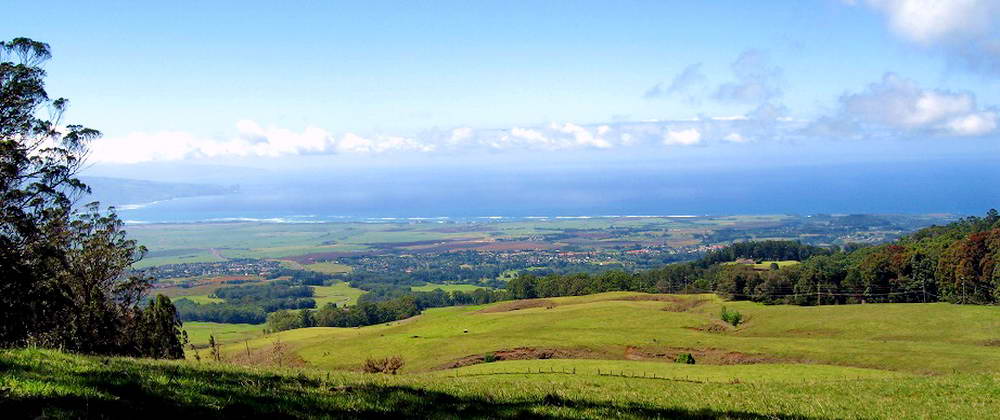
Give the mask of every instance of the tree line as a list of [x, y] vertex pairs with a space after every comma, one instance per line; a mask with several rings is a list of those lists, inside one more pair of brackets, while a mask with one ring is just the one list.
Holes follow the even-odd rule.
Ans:
[[318, 326], [327, 327], [354, 327], [377, 324], [399, 320], [414, 316], [429, 308], [490, 303], [511, 299], [510, 292], [502, 289], [497, 290], [482, 288], [467, 292], [459, 291], [446, 292], [440, 289], [428, 292], [409, 292], [405, 294], [383, 299], [361, 297], [356, 305], [344, 307], [331, 303], [317, 310], [301, 310], [297, 311], [285, 310], [275, 312], [267, 315], [267, 328], [271, 331], [277, 331]]
[[297, 282], [313, 279], [310, 275], [294, 280], [275, 280], [267, 283], [224, 287], [217, 289], [211, 296], [225, 300], [223, 302], [200, 304], [184, 298], [177, 299], [176, 306], [182, 321], [200, 321], [230, 323], [246, 323], [259, 324], [265, 322], [269, 313], [285, 309], [295, 309], [316, 308], [313, 288]]
[[[176, 310], [168, 298], [159, 296], [149, 301], [146, 296], [152, 279], [127, 270], [147, 253], [145, 248], [126, 238], [122, 222], [111, 209], [102, 211], [97, 203], [75, 205], [91, 191], [76, 175], [85, 163], [89, 143], [100, 136], [99, 131], [63, 121], [68, 102], [65, 98], [51, 99], [46, 90], [44, 63], [51, 58], [50, 45], [25, 38], [0, 42], [0, 347], [40, 346], [84, 353], [173, 358], [182, 358], [184, 337]], [[39, 118], [46, 110], [48, 118]]]

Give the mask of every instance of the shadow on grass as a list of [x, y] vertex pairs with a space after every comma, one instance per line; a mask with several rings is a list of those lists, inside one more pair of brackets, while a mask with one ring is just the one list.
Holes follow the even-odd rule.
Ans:
[[[142, 416], [153, 418], [185, 416], [189, 418], [221, 417], [232, 418], [450, 418], [575, 418], [583, 416], [594, 418], [658, 418], [713, 419], [803, 418], [796, 416], [768, 416], [745, 412], [667, 408], [637, 403], [623, 404], [570, 399], [551, 394], [534, 398], [498, 401], [486, 396], [466, 397], [414, 387], [394, 385], [338, 385], [302, 375], [283, 375], [224, 369], [205, 369], [176, 364], [143, 363], [125, 359], [66, 359], [50, 363], [20, 363], [0, 358], [0, 364], [9, 370], [3, 374], [15, 380], [42, 382], [52, 389], [71, 390], [60, 392], [39, 392], [27, 395], [0, 395], [0, 411], [4, 418], [35, 418], [39, 416], [61, 418], [134, 418]], [[99, 397], [85, 397], [88, 393]]]

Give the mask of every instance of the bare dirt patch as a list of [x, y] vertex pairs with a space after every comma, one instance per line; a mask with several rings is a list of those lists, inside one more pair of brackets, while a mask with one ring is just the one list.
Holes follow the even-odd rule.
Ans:
[[706, 299], [690, 298], [692, 299], [686, 299], [673, 302], [664, 307], [662, 310], [672, 312], [687, 312], [691, 310], [701, 306], [709, 301]]
[[984, 341], [983, 344], [984, 346], [993, 347], [1000, 347], [1000, 338], [996, 338], [998, 339], [992, 339]]
[[680, 354], [692, 354], [698, 364], [719, 365], [734, 365], [757, 364], [789, 362], [793, 360], [759, 354], [749, 354], [740, 352], [711, 348], [703, 349], [671, 347], [651, 349], [630, 346], [625, 349], [624, 359], [629, 360], [654, 360], [675, 361]]
[[684, 299], [669, 295], [649, 294], [645, 294], [641, 295], [638, 295], [614, 298], [609, 300], [620, 301], [646, 301], [669, 302], [676, 302], [684, 300]]
[[666, 302], [670, 303], [661, 310], [673, 312], [685, 312], [703, 305], [709, 301], [706, 299], [691, 297], [681, 297], [672, 295], [656, 294], [644, 294], [608, 299], [614, 301], [645, 301]]
[[480, 310], [481, 313], [495, 313], [515, 311], [518, 310], [543, 307], [549, 309], [556, 307], [558, 304], [552, 300], [544, 299], [530, 299], [526, 300], [521, 300], [502, 303]]
[[[802, 362], [766, 355], [745, 353], [712, 348], [702, 349], [676, 347], [656, 348], [645, 348], [633, 346], [627, 346], [621, 359], [637, 361], [651, 361], [674, 362], [680, 354], [692, 354], [698, 364], [719, 365], [737, 365], [794, 362]], [[438, 369], [451, 369], [485, 363], [488, 354], [492, 361], [524, 360], [567, 359], [591, 359], [610, 360], [619, 359], [615, 355], [589, 349], [568, 349], [520, 347], [519, 348], [499, 350], [482, 354], [469, 355], [438, 367]]]
[[[499, 350], [490, 353], [494, 361], [519, 360], [571, 359], [597, 359], [605, 355], [590, 350], [582, 349], [542, 349], [530, 347], [519, 347], [519, 348]], [[486, 354], [479, 354], [477, 355], [470, 355], [454, 361], [440, 367], [440, 369], [451, 369], [483, 363], [485, 364]]]

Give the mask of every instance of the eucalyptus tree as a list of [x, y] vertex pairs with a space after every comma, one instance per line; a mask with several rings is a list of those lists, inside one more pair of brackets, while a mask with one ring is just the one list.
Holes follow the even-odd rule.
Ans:
[[[91, 190], [77, 177], [86, 162], [89, 143], [101, 136], [99, 131], [63, 121], [68, 104], [65, 98], [50, 98], [45, 88], [45, 62], [51, 58], [49, 45], [26, 38], [0, 42], [0, 347], [38, 345], [92, 353], [143, 355], [147, 353], [176, 355], [175, 351], [146, 350], [137, 338], [141, 331], [150, 330], [150, 320], [164, 317], [143, 316], [141, 304], [151, 279], [129, 273], [129, 268], [144, 255], [145, 249], [126, 237], [121, 220], [111, 211], [101, 212], [97, 204], [77, 205]], [[178, 341], [180, 332], [175, 324], [167, 328], [151, 328], [165, 331]], [[162, 312], [166, 302], [158, 301], [156, 307]]]

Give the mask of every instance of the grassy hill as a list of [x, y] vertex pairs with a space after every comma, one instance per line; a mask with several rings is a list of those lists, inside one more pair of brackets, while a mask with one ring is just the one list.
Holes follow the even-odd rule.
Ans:
[[134, 418], [138, 416], [247, 417], [277, 417], [376, 418], [392, 416], [450, 418], [683, 418], [988, 418], [1000, 409], [1000, 376], [983, 374], [855, 379], [848, 381], [827, 378], [781, 381], [736, 382], [723, 379], [730, 373], [716, 374], [720, 369], [741, 370], [754, 367], [676, 366], [693, 372], [687, 379], [650, 379], [559, 373], [452, 376], [448, 374], [428, 373], [395, 376], [346, 372], [324, 373], [310, 370], [249, 368], [215, 363], [176, 362], [73, 356], [50, 350], [0, 350], [0, 409], [7, 418], [68, 418], [91, 417]]
[[[1000, 372], [1000, 307], [941, 304], [878, 304], [808, 307], [778, 305], [769, 306], [748, 302], [723, 302], [713, 295], [674, 296], [619, 292], [585, 296], [506, 302], [492, 305], [438, 308], [408, 320], [361, 328], [312, 328], [288, 331], [224, 347], [225, 353], [237, 356], [248, 347], [262, 353], [279, 341], [306, 366], [330, 370], [355, 369], [367, 358], [400, 355], [407, 361], [405, 372], [424, 372], [467, 363], [488, 353], [531, 348], [511, 357], [528, 358], [549, 352], [552, 358], [597, 359], [623, 362], [638, 361], [671, 362], [678, 353], [692, 353], [700, 364], [750, 364], [775, 363], [842, 366], [918, 374], [940, 374], [956, 372]], [[718, 321], [722, 305], [742, 312], [747, 321], [736, 329]]]
[[[222, 347], [229, 364], [209, 363], [206, 350], [200, 350], [201, 359], [174, 362], [73, 356], [46, 350], [0, 350], [0, 411], [18, 416], [78, 417], [102, 413], [113, 417], [145, 412], [151, 415], [329, 417], [429, 416], [451, 418], [490, 417], [603, 418], [986, 418], [1000, 411], [1000, 307], [936, 304], [889, 304], [811, 307], [767, 306], [746, 302], [723, 302], [712, 295], [676, 296], [623, 293], [509, 302], [483, 306], [439, 308], [407, 320], [362, 328], [309, 328], [262, 336], [253, 331], [233, 331], [232, 344]], [[401, 355], [406, 362], [401, 375], [363, 374], [358, 371], [365, 358]], [[721, 305], [742, 312], [748, 320], [737, 328], [718, 322]], [[673, 363], [680, 353], [692, 353], [697, 365]], [[224, 325], [205, 325], [200, 329], [215, 330]]]

